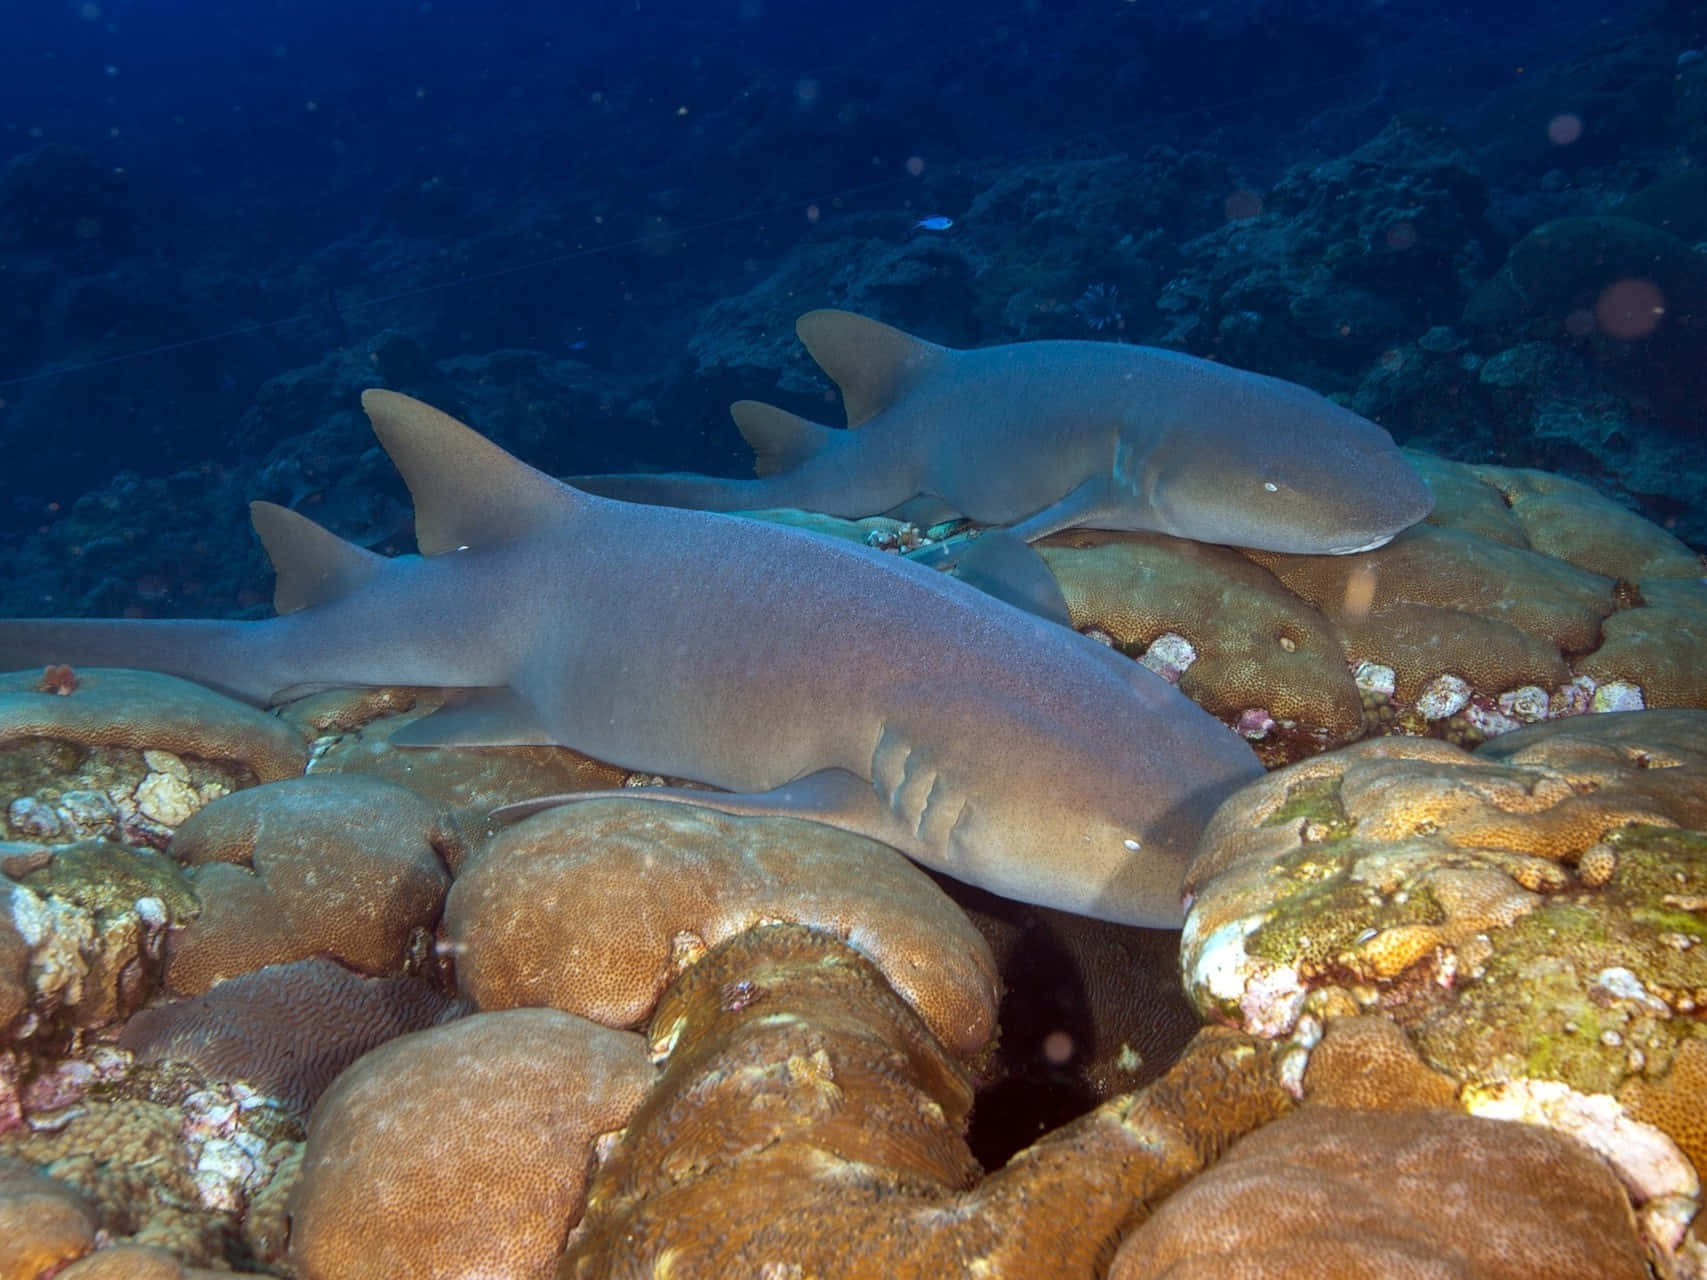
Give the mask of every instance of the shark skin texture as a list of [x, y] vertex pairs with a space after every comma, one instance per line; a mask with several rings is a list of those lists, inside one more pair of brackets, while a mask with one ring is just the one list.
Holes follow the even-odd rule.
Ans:
[[720, 511], [798, 508], [852, 519], [886, 513], [922, 498], [981, 524], [1005, 526], [1028, 542], [1069, 527], [1158, 532], [1199, 541], [1293, 554], [1345, 554], [1376, 548], [1429, 514], [1433, 497], [1384, 429], [1296, 384], [1162, 349], [1089, 341], [1038, 341], [965, 350], [942, 347], [854, 313], [821, 309], [801, 316], [796, 331], [813, 358], [841, 388], [850, 431], [835, 430], [757, 401], [737, 401], [730, 413], [756, 455], [756, 479], [729, 479], [674, 473], [572, 477], [578, 488], [625, 500]]
[[[276, 617], [258, 622], [175, 620], [0, 620], [0, 667], [129, 666], [175, 674], [259, 704], [307, 687], [405, 684], [467, 689], [469, 700], [410, 726], [415, 745], [559, 743], [621, 767], [706, 783], [734, 794], [662, 788], [616, 792], [749, 814], [788, 813], [877, 839], [940, 871], [1003, 895], [1117, 922], [1177, 928], [1183, 867], [1203, 826], [1223, 798], [1264, 772], [1245, 742], [1157, 675], [1087, 638], [909, 561], [818, 535], [721, 514], [632, 504], [587, 495], [523, 464], [456, 420], [402, 394], [369, 390], [362, 405], [414, 496], [419, 555], [385, 558], [350, 544], [286, 508], [254, 503], [255, 526], [277, 568]], [[591, 792], [533, 802], [531, 808], [612, 793]]]

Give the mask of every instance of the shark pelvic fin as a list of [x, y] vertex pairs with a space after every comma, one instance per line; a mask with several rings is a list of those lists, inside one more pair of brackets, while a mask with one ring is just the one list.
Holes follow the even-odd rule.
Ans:
[[833, 441], [833, 429], [812, 422], [799, 415], [758, 401], [742, 400], [731, 405], [730, 412], [736, 426], [755, 455], [755, 475], [764, 477], [794, 469], [830, 446]]
[[296, 511], [269, 502], [257, 501], [250, 503], [251, 521], [276, 574], [273, 606], [278, 614], [287, 614], [332, 600], [358, 588], [386, 565], [387, 558], [341, 538]]
[[812, 357], [841, 389], [849, 427], [858, 427], [889, 406], [937, 364], [953, 355], [952, 351], [866, 317], [843, 311], [823, 309], [806, 313], [797, 320], [796, 332]]
[[361, 402], [381, 443], [403, 477], [414, 499], [417, 544], [423, 556], [500, 545], [569, 517], [584, 499], [574, 490], [522, 462], [454, 418], [408, 396], [381, 389], [365, 390]]

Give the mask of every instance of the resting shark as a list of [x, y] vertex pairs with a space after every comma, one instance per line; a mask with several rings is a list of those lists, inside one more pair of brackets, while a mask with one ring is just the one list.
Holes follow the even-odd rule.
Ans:
[[875, 838], [937, 870], [1007, 896], [1125, 923], [1177, 927], [1185, 860], [1217, 803], [1263, 771], [1244, 742], [1157, 675], [1102, 645], [911, 562], [826, 536], [715, 513], [635, 505], [585, 494], [524, 464], [451, 417], [405, 396], [373, 389], [362, 405], [413, 495], [419, 555], [386, 558], [344, 541], [289, 508], [253, 503], [254, 525], [276, 568], [275, 618], [250, 622], [199, 620], [0, 620], [0, 670], [55, 663], [138, 667], [178, 675], [263, 705], [288, 690], [331, 685], [423, 685], [479, 691], [472, 701], [417, 722], [402, 743], [558, 743], [622, 767], [709, 784], [730, 793], [658, 788], [637, 794], [745, 813], [788, 813]]
[[1027, 542], [1069, 527], [1158, 532], [1200, 541], [1295, 554], [1347, 554], [1376, 548], [1429, 514], [1433, 497], [1383, 429], [1302, 386], [1163, 349], [1089, 341], [1039, 341], [966, 350], [942, 347], [852, 312], [817, 309], [799, 318], [796, 331], [812, 357], [841, 388], [849, 431], [836, 430], [758, 401], [737, 401], [730, 412], [756, 456], [757, 479], [726, 479], [680, 473], [573, 477], [581, 489], [629, 500], [727, 512], [790, 506], [854, 519], [891, 511], [919, 497], [939, 500], [943, 508], [984, 525], [1002, 525]]

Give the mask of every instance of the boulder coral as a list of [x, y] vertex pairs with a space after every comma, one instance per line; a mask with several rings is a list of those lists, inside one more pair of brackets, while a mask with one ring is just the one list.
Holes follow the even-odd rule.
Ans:
[[301, 1174], [292, 1199], [291, 1259], [300, 1280], [360, 1280], [406, 1276], [440, 1280], [477, 1275], [497, 1280], [544, 1280], [579, 1213], [600, 1136], [621, 1129], [653, 1084], [654, 1074], [641, 1036], [607, 1029], [553, 1009], [519, 1009], [481, 1014], [393, 1040], [346, 1071], [321, 1101], [311, 1121]]
[[37, 737], [84, 747], [154, 748], [209, 761], [227, 762], [247, 768], [258, 781], [273, 781], [300, 773], [306, 762], [306, 746], [298, 735], [277, 718], [188, 681], [161, 674], [109, 668], [79, 668], [72, 679], [52, 680], [39, 671], [0, 673], [0, 745]]
[[0, 801], [6, 805], [3, 833], [17, 839], [56, 844], [99, 836], [162, 847], [178, 824], [213, 799], [239, 788], [301, 774], [307, 760], [307, 743], [279, 719], [190, 682], [161, 674], [102, 668], [53, 668], [0, 674]]
[[166, 982], [178, 994], [200, 994], [218, 981], [262, 967], [323, 954], [367, 975], [401, 972], [413, 934], [435, 925], [450, 880], [445, 862], [460, 859], [463, 836], [430, 802], [406, 788], [374, 778], [317, 774], [253, 788], [227, 796], [184, 822], [172, 839], [170, 853], [187, 866], [200, 909], [170, 940]]
[[[1269, 1036], [1285, 1036], [1343, 1012], [1380, 1012], [1402, 1026], [1428, 1062], [1452, 1078], [1473, 1111], [1530, 1118], [1578, 1133], [1609, 1158], [1644, 1201], [1692, 1200], [1697, 1190], [1677, 1148], [1699, 1151], [1699, 1127], [1665, 1093], [1667, 1071], [1696, 1072], [1707, 980], [1707, 712], [1677, 710], [1576, 717], [1504, 735], [1474, 753], [1429, 739], [1379, 738], [1281, 770], [1234, 795], [1212, 819], [1187, 878], [1192, 904], [1181, 943], [1187, 992], [1205, 1016]], [[1631, 1122], [1612, 1096], [1622, 1090], [1632, 1109], [1675, 1141]]]
[[54, 1274], [67, 1263], [87, 1253], [94, 1246], [97, 1226], [96, 1214], [83, 1197], [69, 1187], [39, 1172], [32, 1164], [15, 1158], [0, 1157], [0, 1276], [7, 1280], [32, 1280]]
[[1205, 1032], [1170, 1073], [1141, 1093], [1113, 1100], [1016, 1156], [1005, 1168], [984, 1180], [959, 1134], [972, 1096], [965, 1073], [868, 961], [832, 937], [791, 924], [752, 929], [721, 945], [680, 978], [660, 1002], [648, 1035], [665, 1058], [663, 1075], [592, 1182], [584, 1219], [558, 1270], [559, 1280], [655, 1276], [663, 1268], [686, 1275], [807, 1274], [858, 1277], [1046, 1274], [1090, 1279], [1126, 1225], [1196, 1172], [1231, 1140], [1290, 1107], [1270, 1050], [1225, 1032]]
[[1449, 1112], [1409, 1109], [1384, 1114], [1312, 1104], [1240, 1140], [1224, 1158], [1166, 1202], [1125, 1240], [1108, 1273], [1109, 1280], [1313, 1280], [1325, 1276], [1407, 1276], [1430, 1280], [1557, 1280], [1645, 1280], [1649, 1273], [1625, 1193], [1605, 1165], [1583, 1146], [1549, 1130]]
[[766, 921], [792, 921], [834, 932], [870, 958], [951, 1049], [968, 1055], [983, 1047], [994, 1029], [997, 978], [988, 945], [941, 890], [899, 853], [867, 839], [795, 819], [735, 817], [688, 805], [646, 800], [642, 790], [633, 797], [582, 801], [546, 811], [502, 831], [457, 878], [447, 904], [445, 930], [456, 958], [458, 987], [483, 1010], [538, 1004], [563, 1009], [612, 1027], [632, 1027], [645, 1020], [670, 980], [719, 942]]

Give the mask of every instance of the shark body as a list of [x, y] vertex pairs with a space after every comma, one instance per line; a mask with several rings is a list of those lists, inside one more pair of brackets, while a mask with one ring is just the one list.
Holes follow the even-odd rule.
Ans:
[[526, 466], [452, 418], [399, 394], [369, 391], [362, 402], [415, 497], [418, 556], [384, 558], [347, 543], [292, 511], [258, 502], [254, 522], [278, 570], [277, 617], [261, 621], [0, 620], [0, 670], [52, 663], [140, 667], [179, 675], [261, 704], [292, 688], [316, 685], [431, 685], [482, 691], [470, 705], [417, 722], [416, 743], [561, 743], [620, 766], [704, 782], [735, 794], [657, 789], [643, 794], [746, 813], [785, 812], [874, 837], [947, 874], [1012, 897], [1126, 923], [1176, 927], [1184, 862], [1217, 803], [1262, 770], [1244, 742], [1154, 673], [1092, 641], [910, 562], [813, 534], [707, 512], [640, 506], [587, 495]]
[[1428, 514], [1433, 497], [1383, 429], [1302, 386], [1163, 349], [1098, 342], [1040, 341], [965, 350], [945, 348], [852, 313], [822, 309], [800, 317], [796, 331], [815, 360], [841, 388], [850, 431], [832, 429], [756, 401], [737, 402], [731, 414], [758, 457], [756, 479], [728, 479], [682, 474], [588, 476], [573, 481], [585, 489], [623, 499], [721, 511], [793, 507], [853, 518], [889, 512], [921, 497], [982, 524], [1007, 526], [1027, 542], [1068, 527], [1160, 532], [1194, 540], [1296, 554], [1342, 554], [1375, 548]]

